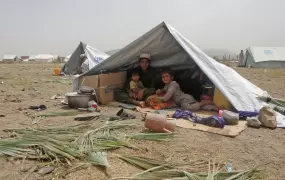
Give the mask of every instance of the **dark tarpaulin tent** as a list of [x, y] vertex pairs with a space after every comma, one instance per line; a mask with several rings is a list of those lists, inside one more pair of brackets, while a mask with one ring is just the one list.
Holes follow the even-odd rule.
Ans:
[[[240, 75], [233, 69], [225, 65], [218, 62], [207, 55], [201, 50], [182, 35], [175, 29], [167, 23], [163, 22], [123, 48], [105, 60], [82, 75], [83, 76], [98, 74], [105, 72], [111, 72], [133, 68], [138, 65], [138, 60], [139, 54], [147, 52], [151, 54], [152, 58], [151, 62], [151, 66], [155, 68], [162, 68], [166, 67], [171, 68], [174, 70], [183, 69], [187, 69], [195, 67], [201, 69], [211, 81], [229, 101], [233, 105], [236, 110], [245, 110], [254, 111], [260, 109], [267, 104], [257, 99], [257, 95], [268, 95], [267, 92], [262, 90]], [[285, 117], [278, 113], [278, 127], [285, 127]]]
[[80, 57], [81, 54], [85, 54], [86, 55], [89, 62], [89, 69], [90, 69], [106, 59], [107, 58], [110, 56], [106, 54], [86, 44], [82, 42], [80, 42], [76, 49], [72, 54], [67, 62], [66, 62], [61, 71], [62, 72], [65, 74], [72, 75], [78, 74], [80, 73], [79, 68], [82, 64], [83, 63]]

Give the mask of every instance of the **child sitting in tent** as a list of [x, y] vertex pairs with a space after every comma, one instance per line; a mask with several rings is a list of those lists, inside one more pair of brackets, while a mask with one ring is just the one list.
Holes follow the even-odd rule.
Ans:
[[183, 93], [180, 88], [179, 84], [175, 81], [173, 81], [173, 75], [171, 71], [166, 70], [161, 73], [162, 77], [162, 80], [165, 85], [163, 89], [158, 89], [156, 92], [157, 95], [161, 95], [161, 94], [165, 93], [164, 95], [160, 97], [161, 102], [166, 102], [170, 100], [172, 100], [183, 109], [192, 111], [196, 111], [200, 109], [211, 111], [212, 110], [217, 111], [217, 108], [214, 106], [212, 101], [203, 101], [199, 102], [194, 99], [191, 95]]
[[[135, 100], [140, 100], [142, 99], [138, 99], [138, 93], [142, 91], [142, 92], [144, 91], [144, 87], [141, 81], [140, 82], [140, 77], [139, 72], [136, 71], [132, 72], [132, 74], [130, 84], [130, 97], [134, 99]], [[138, 104], [140, 104], [140, 106], [144, 107], [145, 105], [146, 104], [142, 101]]]

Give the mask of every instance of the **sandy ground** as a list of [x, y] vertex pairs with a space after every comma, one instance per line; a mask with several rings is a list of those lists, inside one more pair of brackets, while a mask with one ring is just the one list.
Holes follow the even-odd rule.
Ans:
[[[243, 169], [257, 165], [264, 165], [265, 169], [265, 179], [284, 179], [285, 175], [284, 167], [285, 161], [285, 130], [279, 128], [274, 130], [266, 129], [256, 129], [248, 128], [235, 138], [230, 138], [214, 134], [191, 130], [183, 129], [178, 129], [177, 133], [182, 137], [172, 142], [144, 142], [140, 141], [135, 143], [141, 150], [133, 150], [122, 148], [116, 151], [125, 154], [133, 154], [156, 158], [163, 160], [185, 162], [196, 159], [201, 159], [205, 160], [214, 159], [221, 162], [228, 161], [232, 163], [234, 170]], [[2, 130], [9, 128], [23, 128], [32, 126], [32, 121], [28, 114], [34, 114], [35, 112], [30, 110], [26, 110], [27, 106], [45, 104], [48, 108], [46, 112], [58, 111], [61, 107], [59, 100], [50, 100], [51, 96], [57, 93], [64, 95], [67, 92], [71, 90], [71, 85], [68, 80], [63, 80], [59, 77], [55, 77], [51, 76], [54, 65], [50, 64], [0, 64], [0, 115], [5, 115], [5, 117], [0, 117], [0, 135], [2, 139], [8, 136]], [[238, 72], [258, 86], [269, 92], [272, 96], [276, 97], [285, 98], [285, 70], [280, 70], [235, 68]], [[92, 167], [69, 174], [66, 178], [71, 180], [104, 179], [120, 176], [129, 176], [139, 171], [139, 170], [115, 158], [110, 158], [110, 168], [108, 169], [109, 177], [95, 167]], [[6, 160], [3, 156], [0, 160], [0, 179], [10, 180], [21, 179], [27, 174], [20, 171], [21, 166], [34, 164], [35, 162], [26, 161], [23, 165], [21, 161]], [[58, 117], [54, 118], [45, 118], [33, 127], [51, 126], [67, 124], [76, 124], [72, 117]], [[26, 179], [39, 179], [34, 172]], [[139, 131], [144, 127], [132, 130]]]

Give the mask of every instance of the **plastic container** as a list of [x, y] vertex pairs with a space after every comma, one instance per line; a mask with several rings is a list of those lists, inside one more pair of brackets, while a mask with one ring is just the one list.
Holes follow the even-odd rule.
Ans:
[[219, 114], [220, 115], [218, 116], [223, 117], [224, 121], [225, 119], [226, 125], [234, 125], [238, 124], [239, 118], [239, 114], [226, 110], [221, 111], [220, 109]]
[[227, 172], [232, 172], [233, 171], [232, 164], [228, 162], [227, 161], [226, 166]]
[[61, 72], [61, 69], [57, 67], [53, 69], [53, 73], [51, 73], [55, 76], [59, 76]]
[[163, 114], [161, 114], [147, 113], [145, 119], [145, 127], [155, 132], [166, 133], [170, 133], [174, 131], [175, 129], [175, 121], [173, 120], [167, 120], [167, 116]]
[[97, 111], [98, 105], [94, 100], [90, 101], [88, 103], [89, 110], [93, 111]]

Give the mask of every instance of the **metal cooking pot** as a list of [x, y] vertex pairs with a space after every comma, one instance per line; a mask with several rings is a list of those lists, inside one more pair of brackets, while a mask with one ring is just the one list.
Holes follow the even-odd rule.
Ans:
[[74, 108], [88, 108], [88, 102], [94, 100], [96, 100], [96, 98], [94, 94], [79, 94], [76, 92], [70, 92], [72, 93], [67, 93], [65, 96], [67, 100], [68, 104], [69, 107]]

